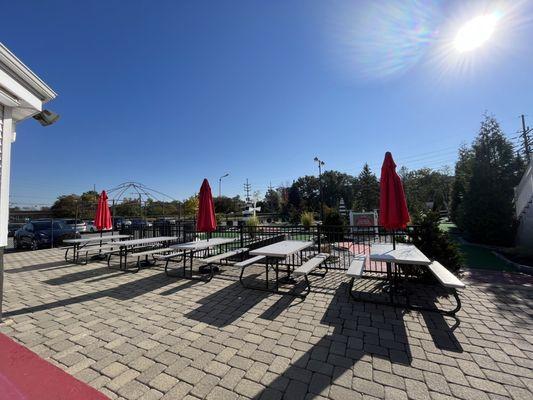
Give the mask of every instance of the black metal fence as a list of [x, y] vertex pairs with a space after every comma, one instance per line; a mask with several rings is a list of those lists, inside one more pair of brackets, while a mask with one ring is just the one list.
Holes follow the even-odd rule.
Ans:
[[[319, 252], [330, 253], [329, 266], [333, 269], [347, 270], [354, 257], [370, 254], [370, 246], [377, 243], [408, 242], [416, 231], [416, 227], [412, 225], [401, 231], [388, 231], [378, 226], [359, 227], [353, 226], [324, 226], [318, 225], [307, 228], [303, 226], [274, 225], [266, 226], [220, 226], [212, 233], [197, 232], [193, 222], [180, 222], [149, 226], [123, 226], [120, 231], [121, 234], [127, 234], [135, 238], [166, 236], [177, 236], [177, 242], [186, 242], [198, 239], [215, 238], [233, 238], [235, 241], [221, 247], [220, 251], [226, 251], [240, 247], [254, 247], [258, 244], [270, 242], [277, 240], [296, 240], [309, 241], [313, 243], [304, 253], [302, 257], [309, 257]], [[386, 272], [386, 264], [379, 262], [369, 262], [364, 270], [380, 274]]]

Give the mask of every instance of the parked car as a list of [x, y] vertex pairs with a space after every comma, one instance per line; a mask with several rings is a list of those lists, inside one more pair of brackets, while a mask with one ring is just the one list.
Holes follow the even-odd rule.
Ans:
[[35, 250], [41, 247], [48, 247], [52, 244], [57, 245], [61, 245], [64, 239], [75, 238], [81, 237], [80, 233], [73, 228], [59, 221], [45, 220], [36, 220], [25, 224], [15, 232], [13, 241], [15, 249], [20, 249], [26, 247]]
[[86, 224], [86, 228], [88, 232], [96, 232], [97, 230], [95, 224], [94, 226], [94, 221], [85, 221]]
[[133, 219], [131, 222], [131, 227], [134, 228], [139, 228], [152, 227], [152, 223], [146, 220], [142, 219]]
[[164, 226], [176, 224], [176, 220], [173, 218], [161, 217], [163, 218], [159, 218], [154, 221], [154, 226]]
[[158, 219], [154, 221], [153, 226], [157, 229], [159, 230], [159, 235], [164, 236], [172, 236], [174, 231], [176, 230], [171, 228], [176, 224], [176, 220], [172, 218], [165, 217], [161, 218], [158, 218]]
[[65, 225], [66, 225], [75, 229], [76, 231], [81, 232], [85, 232], [87, 231], [87, 227], [85, 222], [80, 220], [72, 219], [64, 219], [63, 221]]
[[21, 228], [24, 224], [22, 223], [9, 223], [8, 226], [8, 237], [13, 237], [16, 231], [17, 230]]
[[120, 229], [124, 226], [130, 226], [132, 223], [132, 221], [124, 218], [122, 217], [115, 217], [114, 220], [114, 225], [115, 229]]
[[[99, 231], [95, 225], [94, 221], [85, 221], [86, 225], [86, 231], [89, 232], [99, 232]], [[110, 229], [104, 229], [103, 231], [112, 230]]]

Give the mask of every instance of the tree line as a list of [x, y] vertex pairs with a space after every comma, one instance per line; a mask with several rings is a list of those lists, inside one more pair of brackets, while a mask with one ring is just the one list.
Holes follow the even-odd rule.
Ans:
[[[437, 170], [426, 168], [412, 170], [402, 167], [398, 172], [402, 179], [410, 213], [414, 216], [426, 211], [446, 211], [457, 226], [471, 240], [482, 243], [495, 244], [508, 244], [514, 237], [516, 222], [514, 216], [514, 187], [518, 184], [525, 167], [524, 158], [513, 150], [513, 145], [505, 136], [494, 117], [485, 115], [477, 136], [471, 145], [460, 147], [454, 174], [447, 170]], [[343, 223], [343, 218], [337, 214], [341, 199], [348, 209], [356, 211], [372, 211], [379, 208], [379, 180], [368, 164], [364, 164], [360, 172], [353, 175], [333, 170], [324, 171], [321, 176], [307, 175], [294, 180], [291, 184], [268, 189], [263, 198], [256, 201], [262, 212], [279, 215], [285, 221], [297, 223], [304, 212], [320, 216], [321, 190], [326, 224]], [[171, 216], [185, 218], [195, 217], [198, 206], [198, 196], [194, 195], [186, 199], [167, 202], [148, 199], [142, 202], [138, 199], [123, 199], [114, 206], [114, 215], [128, 217], [152, 217]], [[93, 191], [88, 191], [80, 195], [73, 194], [60, 196], [50, 209], [55, 217], [77, 217], [81, 219], [93, 219], [99, 195]], [[246, 204], [240, 196], [230, 197], [223, 196], [213, 198], [217, 214], [241, 214]]]

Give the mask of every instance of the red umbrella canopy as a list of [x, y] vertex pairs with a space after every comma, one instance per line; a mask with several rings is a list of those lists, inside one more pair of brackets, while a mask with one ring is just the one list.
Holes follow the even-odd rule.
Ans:
[[99, 197], [94, 223], [97, 230], [107, 230], [112, 228], [112, 224], [111, 215], [108, 203], [108, 197], [104, 189]]
[[396, 172], [396, 166], [393, 160], [391, 153], [387, 152], [381, 169], [380, 192], [380, 203], [379, 224], [387, 229], [401, 229], [405, 228], [410, 219], [402, 183], [400, 178]]
[[197, 231], [202, 232], [211, 232], [217, 229], [214, 204], [210, 186], [208, 180], [204, 179], [200, 190], [199, 197], [199, 206], [197, 220]]

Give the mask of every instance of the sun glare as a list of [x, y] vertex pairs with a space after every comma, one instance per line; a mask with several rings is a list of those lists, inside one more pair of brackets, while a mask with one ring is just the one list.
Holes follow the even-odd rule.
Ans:
[[464, 52], [473, 50], [484, 44], [492, 35], [496, 26], [497, 21], [497, 17], [491, 13], [487, 15], [484, 15], [474, 18], [468, 22], [460, 29], [455, 38], [454, 44], [456, 49], [460, 52]]

